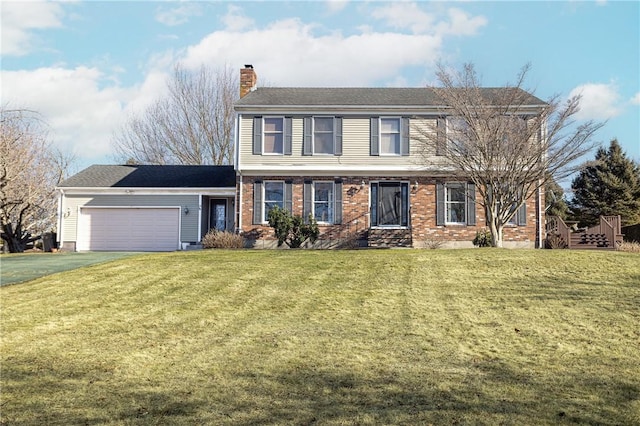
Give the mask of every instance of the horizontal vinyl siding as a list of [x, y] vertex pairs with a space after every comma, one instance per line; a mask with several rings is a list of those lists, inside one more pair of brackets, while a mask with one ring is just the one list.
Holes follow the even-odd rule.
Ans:
[[[181, 241], [199, 241], [198, 228], [198, 219], [199, 199], [198, 195], [131, 195], [101, 195], [91, 196], [65, 195], [62, 208], [63, 214], [68, 208], [71, 213], [68, 217], [63, 218], [62, 235], [62, 239], [67, 242], [77, 240], [77, 231], [78, 207], [148, 207], [181, 206]], [[188, 207], [189, 211], [188, 215], [184, 215], [184, 207]]]
[[338, 170], [347, 170], [351, 167], [368, 166], [409, 166], [414, 167], [422, 162], [420, 142], [416, 139], [420, 136], [415, 130], [416, 120], [411, 120], [410, 145], [410, 156], [371, 156], [369, 139], [370, 117], [343, 117], [343, 156], [323, 155], [303, 156], [303, 118], [295, 116], [292, 121], [292, 155], [252, 155], [252, 140], [253, 116], [241, 117], [240, 129], [241, 133], [240, 148], [240, 172], [245, 167], [265, 166], [269, 167], [280, 166], [333, 166]]

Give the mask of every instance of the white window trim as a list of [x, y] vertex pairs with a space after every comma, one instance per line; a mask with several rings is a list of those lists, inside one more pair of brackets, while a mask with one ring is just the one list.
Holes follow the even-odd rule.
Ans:
[[[457, 182], [446, 182], [444, 185], [444, 206], [445, 226], [466, 226], [467, 222], [466, 218], [467, 216], [467, 204], [468, 190], [468, 186], [466, 182]], [[462, 203], [464, 207], [464, 220], [460, 222], [451, 222], [447, 220], [449, 216], [448, 212], [450, 203], [453, 203], [449, 199], [449, 188], [454, 185], [457, 186], [461, 185], [464, 189], [465, 200]], [[456, 204], [460, 203], [459, 201], [455, 201]]]
[[283, 204], [282, 208], [285, 208], [285, 190], [286, 192], [285, 185], [285, 180], [264, 180], [261, 189], [262, 191], [261, 216], [263, 220], [261, 224], [267, 224], [268, 222], [266, 215], [266, 205], [267, 201], [266, 196], [266, 187], [267, 183], [277, 183], [281, 184], [283, 200], [282, 203]]
[[[312, 116], [312, 130], [311, 134], [312, 140], [312, 156], [335, 156], [336, 131], [335, 116]], [[320, 153], [316, 152], [315, 141], [315, 122], [316, 118], [328, 118], [332, 119], [332, 153]]]
[[[396, 116], [385, 116], [383, 117], [379, 117], [378, 130], [378, 152], [379, 156], [398, 157], [402, 156], [402, 117]], [[399, 153], [387, 153], [383, 152], [382, 147], [382, 120], [392, 119], [397, 121], [399, 126], [399, 132], [398, 130], [399, 140]]]
[[[262, 145], [261, 149], [262, 155], [273, 156], [284, 156], [284, 148], [285, 142], [284, 138], [285, 128], [285, 116], [262, 116]], [[280, 119], [282, 122], [282, 152], [265, 152], [265, 141], [266, 140], [265, 135], [266, 134], [265, 127], [266, 129], [265, 120], [268, 119]], [[272, 131], [268, 133], [273, 133]]]
[[311, 214], [315, 219], [315, 210], [316, 202], [315, 198], [316, 186], [314, 186], [318, 183], [327, 184], [331, 184], [331, 193], [333, 199], [328, 201], [329, 208], [332, 210], [333, 216], [332, 221], [316, 221], [320, 225], [333, 225], [335, 222], [335, 211], [336, 207], [335, 194], [335, 182], [331, 181], [321, 180], [317, 181], [313, 180], [312, 183], [311, 206]]

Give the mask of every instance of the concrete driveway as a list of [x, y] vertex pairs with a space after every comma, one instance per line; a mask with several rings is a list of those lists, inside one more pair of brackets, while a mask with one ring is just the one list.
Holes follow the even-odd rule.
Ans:
[[73, 252], [59, 252], [57, 253], [35, 253], [13, 254], [4, 255], [0, 256], [0, 286], [8, 285], [31, 280], [37, 278], [55, 273], [119, 259], [128, 256], [139, 254], [134, 252], [85, 252], [81, 253]]

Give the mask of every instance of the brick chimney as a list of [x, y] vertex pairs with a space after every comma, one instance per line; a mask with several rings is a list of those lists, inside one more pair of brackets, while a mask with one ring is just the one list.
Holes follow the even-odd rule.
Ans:
[[254, 70], [252, 65], [246, 64], [244, 68], [240, 70], [240, 98], [244, 97], [247, 94], [255, 88], [257, 83], [257, 76]]

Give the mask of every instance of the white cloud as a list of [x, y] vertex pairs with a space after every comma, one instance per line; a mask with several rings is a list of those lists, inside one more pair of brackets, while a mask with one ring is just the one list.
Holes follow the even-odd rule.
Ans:
[[569, 95], [571, 97], [581, 94], [580, 107], [580, 111], [576, 114], [576, 118], [585, 120], [592, 119], [600, 120], [607, 119], [617, 116], [622, 112], [620, 101], [620, 96], [614, 83], [607, 84], [599, 83], [587, 83], [574, 88]]
[[640, 105], [640, 92], [638, 92], [631, 98], [630, 102], [635, 105]]
[[[383, 79], [395, 78], [405, 66], [430, 66], [438, 58], [441, 45], [441, 38], [429, 35], [416, 35], [396, 33], [369, 32], [346, 36], [338, 32], [320, 35], [314, 34], [315, 25], [301, 23], [297, 18], [276, 22], [263, 29], [242, 32], [218, 31], [207, 36], [196, 45], [189, 47], [183, 61], [187, 67], [196, 67], [202, 64], [221, 66], [228, 64], [253, 64], [261, 80], [274, 85], [293, 86], [369, 86]], [[393, 60], [388, 59], [392, 54]]]
[[230, 31], [239, 31], [250, 27], [254, 25], [254, 20], [250, 18], [245, 15], [240, 7], [233, 5], [229, 5], [227, 9], [227, 13], [222, 17], [222, 21], [226, 29]]
[[188, 22], [191, 17], [196, 16], [200, 16], [202, 12], [199, 4], [190, 2], [191, 3], [182, 3], [178, 6], [169, 8], [160, 6], [156, 11], [155, 19], [162, 24], [169, 26], [177, 26]]
[[122, 117], [122, 100], [127, 97], [127, 92], [114, 85], [104, 87], [100, 86], [109, 80], [96, 68], [78, 67], [73, 69], [57, 68], [42, 68], [30, 71], [2, 71], [3, 90], [2, 97], [11, 107], [32, 109], [40, 113], [50, 128], [50, 136], [53, 143], [64, 152], [71, 152], [81, 159], [99, 158], [111, 152], [110, 139], [112, 130], [119, 124]]
[[336, 13], [341, 11], [347, 6], [348, 2], [348, 0], [326, 0], [327, 10], [328, 8], [329, 13]]
[[451, 8], [447, 10], [447, 18], [438, 22], [438, 16], [434, 14], [425, 12], [417, 3], [409, 2], [398, 2], [385, 5], [374, 9], [372, 12], [373, 17], [384, 22], [392, 28], [399, 29], [408, 29], [415, 34], [430, 34], [438, 36], [449, 35], [475, 35], [479, 29], [487, 24], [487, 19], [482, 16], [478, 16], [472, 17], [462, 10], [457, 8]]
[[400, 2], [395, 2], [374, 9], [371, 14], [375, 18], [383, 21], [392, 28], [399, 29], [409, 29], [416, 34], [424, 33], [433, 28], [433, 24], [435, 20], [435, 16], [427, 13], [420, 9], [416, 3]]
[[459, 35], [475, 35], [481, 27], [485, 26], [488, 22], [486, 18], [482, 16], [471, 17], [465, 12], [456, 8], [452, 8], [448, 10], [448, 15], [450, 19], [450, 22], [445, 22], [440, 24], [438, 29], [442, 34]]
[[39, 44], [37, 39], [32, 30], [38, 30], [56, 28], [60, 28], [63, 26], [62, 21], [64, 14], [62, 4], [54, 2], [19, 2], [2, 2], [2, 13], [0, 14], [1, 24], [1, 54], [5, 55], [22, 56], [27, 54]]

